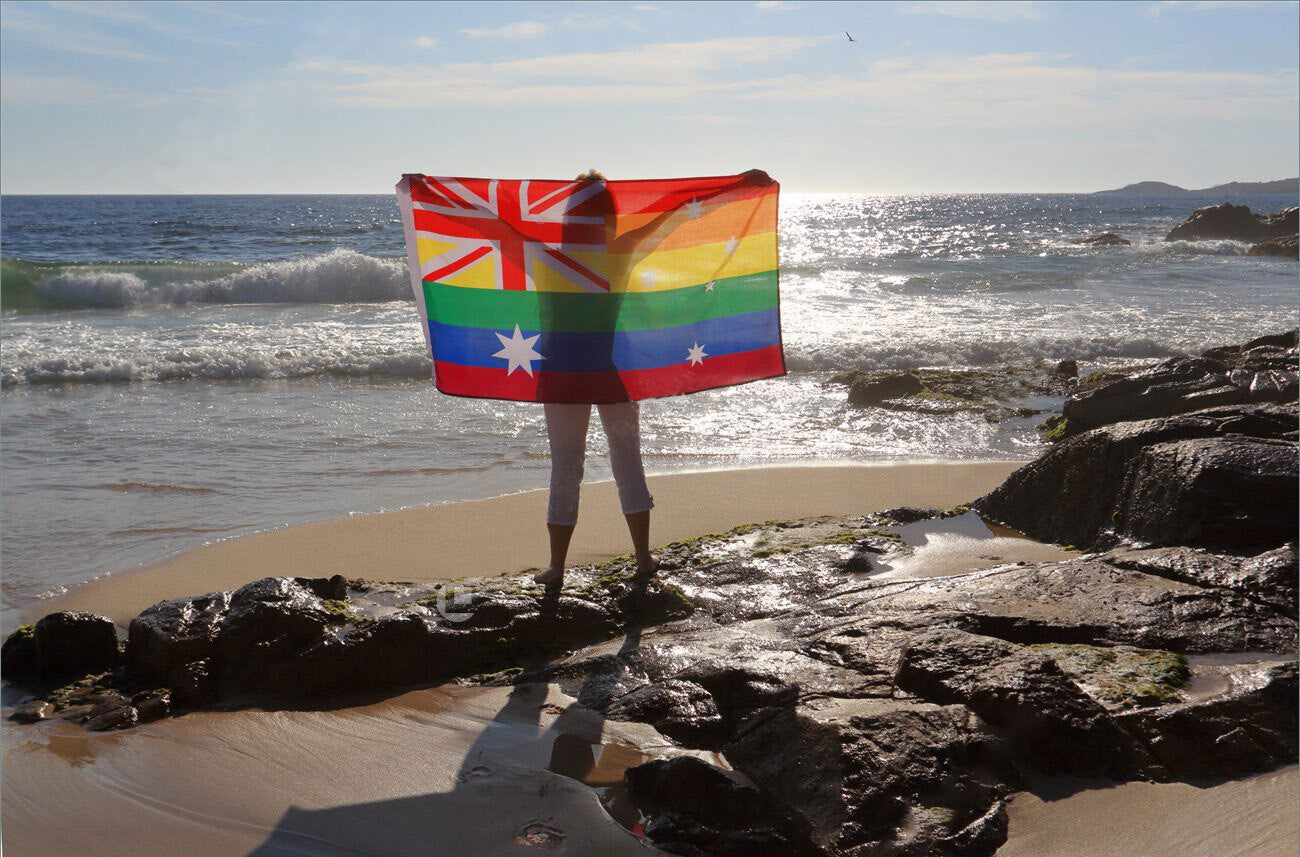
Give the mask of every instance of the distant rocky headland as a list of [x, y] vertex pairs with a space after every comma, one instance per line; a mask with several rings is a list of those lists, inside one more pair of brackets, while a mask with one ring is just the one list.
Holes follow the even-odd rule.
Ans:
[[1296, 194], [1300, 184], [1300, 177], [1261, 182], [1231, 182], [1201, 189], [1189, 189], [1160, 181], [1145, 181], [1131, 184], [1118, 188], [1093, 192], [1097, 194], [1157, 195], [1259, 194]]

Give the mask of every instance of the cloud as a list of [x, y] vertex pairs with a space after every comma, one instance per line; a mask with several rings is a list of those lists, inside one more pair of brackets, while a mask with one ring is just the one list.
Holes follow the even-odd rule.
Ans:
[[0, 80], [0, 101], [9, 106], [82, 106], [109, 103], [135, 108], [149, 108], [174, 105], [213, 92], [210, 90], [175, 89], [162, 94], [137, 92], [115, 87], [105, 86], [93, 80], [73, 76], [20, 72], [6, 72]]
[[783, 0], [760, 0], [754, 4], [755, 8], [761, 11], [791, 11], [797, 8], [797, 5]]
[[438, 40], [436, 38], [429, 36], [421, 36], [412, 40], [415, 45], [422, 48], [433, 48], [438, 44]]
[[49, 0], [48, 7], [56, 11], [73, 14], [82, 18], [97, 18], [115, 23], [142, 27], [160, 33], [199, 43], [226, 46], [241, 46], [246, 43], [233, 41], [195, 32], [152, 18], [131, 4], [118, 2], [82, 2], [82, 0]]
[[625, 50], [540, 56], [502, 62], [382, 65], [320, 59], [303, 62], [295, 69], [297, 90], [326, 104], [383, 109], [423, 105], [564, 107], [603, 104], [670, 105], [696, 113], [706, 103], [720, 116], [801, 115], [815, 122], [843, 116], [856, 125], [956, 129], [973, 134], [992, 133], [994, 129], [1111, 129], [1114, 134], [1179, 121], [1230, 123], [1296, 115], [1298, 80], [1294, 68], [1269, 74], [1217, 70], [1161, 71], [1119, 66], [1101, 68], [1062, 54], [1018, 53], [881, 58], [855, 74], [760, 74], [826, 42], [826, 38], [764, 36], [652, 44]]
[[586, 104], [608, 99], [681, 102], [723, 93], [736, 96], [761, 84], [751, 79], [742, 82], [710, 80], [711, 72], [747, 64], [765, 64], [788, 57], [827, 41], [827, 37], [791, 37], [753, 36], [691, 42], [657, 43], [627, 50], [554, 55], [487, 63], [450, 63], [434, 66], [417, 64], [389, 66], [320, 59], [301, 62], [298, 68], [324, 98], [371, 107], [398, 107], [413, 104]]
[[468, 28], [461, 31], [474, 38], [493, 38], [516, 39], [534, 38], [542, 35], [548, 31], [549, 27], [541, 22], [528, 20], [510, 23], [498, 28]]
[[70, 76], [38, 75], [19, 73], [6, 73], [0, 80], [0, 100], [9, 105], [82, 105], [98, 103], [120, 97], [120, 92], [104, 88], [93, 82]]
[[1164, 0], [1164, 2], [1151, 3], [1142, 10], [1145, 16], [1153, 20], [1160, 18], [1164, 13], [1174, 11], [1191, 11], [1196, 12], [1215, 11], [1227, 9], [1241, 10], [1250, 9], [1294, 9], [1294, 3], [1246, 0]]
[[901, 58], [876, 61], [862, 79], [835, 77], [812, 80], [794, 78], [782, 83], [771, 82], [747, 96], [776, 101], [832, 102], [856, 113], [863, 124], [968, 129], [973, 133], [982, 128], [1129, 128], [1182, 119], [1237, 122], [1256, 120], [1262, 116], [1294, 116], [1298, 107], [1296, 70], [1267, 74], [1217, 71], [1160, 71], [1102, 68], [1070, 63], [1068, 57], [1027, 53], [932, 57], [922, 63]]
[[200, 0], [187, 0], [184, 7], [188, 10], [238, 24], [253, 26], [262, 26], [268, 23], [266, 19], [250, 16], [231, 10], [228, 3], [200, 2]]
[[635, 11], [649, 13], [660, 11], [660, 7], [653, 4], [643, 3], [633, 4], [631, 8]]
[[56, 23], [34, 7], [7, 3], [4, 7], [4, 14], [0, 18], [0, 27], [16, 38], [49, 49], [113, 59], [137, 61], [150, 61], [159, 60], [157, 56], [137, 50], [133, 45], [78, 24], [70, 26], [65, 23]]
[[994, 22], [1007, 22], [1021, 20], [1034, 20], [1042, 17], [1041, 3], [1024, 0], [1001, 0], [1001, 2], [980, 2], [980, 0], [941, 0], [941, 2], [918, 2], [908, 4], [900, 9], [904, 14], [934, 14], [958, 18]]

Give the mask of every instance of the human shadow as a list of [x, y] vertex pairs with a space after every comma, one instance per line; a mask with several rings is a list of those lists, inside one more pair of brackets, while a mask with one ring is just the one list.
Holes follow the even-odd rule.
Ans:
[[[606, 745], [603, 716], [577, 702], [595, 689], [589, 674], [573, 701], [561, 707], [554, 702], [554, 686], [538, 679], [553, 662], [538, 664], [510, 687], [505, 702], [476, 736], [459, 763], [451, 790], [321, 809], [289, 808], [250, 857], [393, 855], [432, 854], [459, 857], [537, 853], [537, 849], [563, 848], [564, 853], [602, 855], [647, 854], [645, 845], [627, 830], [636, 819], [625, 800], [606, 801], [623, 822], [616, 821], [592, 787], [613, 786], [623, 767], [643, 759], [634, 749]], [[620, 658], [639, 649], [643, 624], [635, 608], [646, 582], [636, 580], [630, 602], [633, 606], [618, 653]], [[557, 620], [556, 606], [563, 593], [550, 591], [538, 600], [542, 616]]]

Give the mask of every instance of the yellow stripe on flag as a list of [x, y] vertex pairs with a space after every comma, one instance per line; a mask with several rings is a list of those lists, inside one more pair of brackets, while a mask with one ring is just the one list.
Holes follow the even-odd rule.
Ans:
[[[594, 273], [608, 280], [612, 291], [641, 292], [658, 292], [699, 285], [713, 280], [750, 275], [777, 269], [777, 238], [774, 232], [746, 236], [736, 239], [734, 252], [728, 252], [729, 240], [681, 248], [624, 253], [568, 250], [568, 255]], [[529, 272], [538, 291], [565, 292], [592, 291], [576, 284], [561, 263], [546, 264], [535, 256]], [[497, 287], [496, 263], [490, 255], [442, 279], [441, 284], [467, 288], [491, 289]], [[420, 256], [423, 261], [452, 246], [421, 237]], [[426, 242], [432, 251], [426, 256]]]

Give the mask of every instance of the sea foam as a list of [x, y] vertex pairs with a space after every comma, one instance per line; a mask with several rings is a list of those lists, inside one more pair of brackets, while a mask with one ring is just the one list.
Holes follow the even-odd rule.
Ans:
[[226, 304], [247, 303], [357, 303], [411, 299], [411, 291], [404, 261], [378, 258], [340, 247], [324, 255], [238, 266], [232, 271], [213, 277], [213, 266], [200, 264], [138, 265], [73, 265], [52, 267], [54, 272], [41, 276], [41, 268], [33, 272], [31, 285], [32, 303], [39, 307], [67, 309], [98, 309], [190, 303]]

